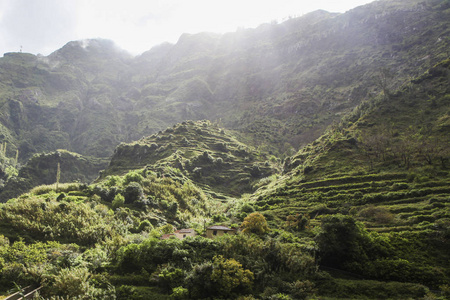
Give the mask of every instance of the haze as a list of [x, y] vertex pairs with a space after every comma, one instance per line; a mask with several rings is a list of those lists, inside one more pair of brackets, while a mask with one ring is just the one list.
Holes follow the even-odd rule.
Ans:
[[111, 39], [122, 48], [133, 54], [138, 54], [164, 42], [175, 43], [182, 33], [214, 32], [222, 33], [235, 31], [239, 28], [252, 28], [264, 23], [275, 21], [281, 22], [290, 17], [299, 16], [318, 9], [322, 9], [332, 12], [344, 12], [357, 6], [371, 2], [371, 0], [347, 0], [335, 1], [323, 0], [309, 1], [287, 0], [268, 1], [254, 0], [229, 0], [225, 1], [199, 0], [136, 0], [122, 1], [100, 0], [93, 1], [83, 0], [0, 0], [0, 53], [21, 51], [30, 53], [47, 55], [61, 47], [69, 41], [90, 38], [100, 38]]

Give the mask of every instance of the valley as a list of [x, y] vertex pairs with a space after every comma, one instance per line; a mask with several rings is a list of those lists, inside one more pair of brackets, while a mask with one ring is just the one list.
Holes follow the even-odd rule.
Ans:
[[[6, 53], [0, 61], [0, 296], [30, 285], [39, 287], [39, 299], [426, 299], [450, 298], [450, 149], [450, 114], [449, 1], [379, 0], [341, 14], [318, 11], [280, 23], [273, 23], [225, 34], [183, 34], [176, 44], [163, 44], [135, 57], [118, 48], [113, 42], [100, 39], [70, 42], [46, 57], [23, 53]], [[207, 235], [207, 228], [228, 228], [231, 234]], [[179, 230], [195, 234], [183, 238]]]

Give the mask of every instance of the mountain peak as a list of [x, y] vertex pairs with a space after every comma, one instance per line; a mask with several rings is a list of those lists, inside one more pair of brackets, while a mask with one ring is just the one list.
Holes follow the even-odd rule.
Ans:
[[69, 42], [60, 49], [56, 51], [49, 55], [49, 57], [62, 57], [67, 59], [71, 59], [75, 57], [81, 58], [90, 55], [108, 57], [114, 56], [131, 57], [131, 54], [130, 54], [116, 45], [112, 40], [104, 39], [83, 39]]

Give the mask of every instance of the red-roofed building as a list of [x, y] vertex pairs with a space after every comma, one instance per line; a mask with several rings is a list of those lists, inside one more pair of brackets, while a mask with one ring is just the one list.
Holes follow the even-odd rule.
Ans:
[[165, 240], [170, 238], [171, 237], [176, 235], [173, 233], [169, 233], [171, 234], [163, 234], [160, 238], [161, 240]]

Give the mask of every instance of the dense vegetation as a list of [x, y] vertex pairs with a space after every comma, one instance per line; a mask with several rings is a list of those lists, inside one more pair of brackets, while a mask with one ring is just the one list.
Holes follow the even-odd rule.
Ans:
[[248, 192], [252, 192], [255, 186], [261, 178], [267, 177], [277, 172], [281, 164], [280, 160], [261, 151], [256, 150], [240, 142], [229, 133], [208, 121], [187, 121], [139, 140], [130, 144], [122, 144], [117, 147], [109, 165], [101, 175], [101, 179], [108, 175], [121, 174], [130, 170], [146, 167], [158, 173], [166, 167], [176, 168], [183, 174], [199, 184], [205, 189], [210, 189], [215, 192], [233, 196], [238, 196]]
[[[39, 186], [0, 207], [0, 231], [3, 236], [1, 282], [6, 289], [13, 280], [17, 285], [42, 284], [42, 297], [66, 296], [71, 298], [134, 299], [158, 298], [187, 299], [217, 298], [264, 299], [305, 299], [313, 297], [354, 298], [418, 298], [443, 299], [448, 298], [450, 230], [448, 155], [438, 144], [449, 144], [443, 120], [448, 112], [448, 85], [442, 83], [450, 78], [450, 65], [447, 59], [399, 91], [383, 94], [362, 105], [340, 123], [331, 127], [325, 135], [284, 162], [284, 174], [270, 175], [280, 167], [278, 160], [263, 162], [267, 155], [237, 142], [230, 134], [207, 121], [183, 123], [133, 143], [120, 145], [107, 168], [93, 184], [67, 184]], [[200, 236], [177, 239], [161, 239], [162, 234], [173, 232], [177, 228], [193, 228], [201, 235], [208, 224], [219, 224], [242, 228], [238, 235], [226, 235], [213, 240]], [[386, 120], [395, 127], [389, 130], [393, 135], [382, 138], [386, 149], [371, 143], [371, 137], [383, 134]], [[409, 148], [407, 161], [399, 145], [415, 130], [415, 144]], [[435, 156], [423, 156], [423, 141], [437, 140]], [[235, 182], [244, 169], [248, 171], [247, 180], [243, 186]], [[251, 176], [256, 169], [267, 170], [269, 177]], [[228, 187], [235, 186], [235, 192], [224, 192], [222, 175]], [[396, 113], [412, 106], [416, 109], [407, 115]], [[259, 188], [253, 195], [243, 194], [248, 188]], [[426, 115], [420, 123], [410, 122], [422, 114]], [[422, 108], [434, 110], [424, 114]]]
[[[6, 54], [0, 61], [0, 181], [0, 296], [29, 285], [43, 287], [38, 294], [45, 299], [450, 299], [450, 150], [450, 119], [449, 0], [378, 1], [340, 15], [320, 11], [287, 21], [223, 35], [206, 34], [183, 35], [176, 45], [164, 44], [134, 58], [104, 40], [72, 42], [47, 57], [18, 53]], [[211, 239], [205, 237], [210, 225], [221, 225], [240, 230]], [[193, 229], [196, 235], [177, 239], [178, 229]]]
[[[312, 224], [321, 224], [323, 229], [328, 228], [333, 237], [316, 236], [322, 265], [353, 273], [368, 279], [374, 279], [419, 282], [435, 287], [449, 281], [448, 262], [450, 258], [447, 251], [449, 247], [450, 211], [449, 207], [450, 185], [448, 167], [450, 154], [448, 150], [449, 140], [447, 122], [450, 105], [449, 98], [450, 60], [445, 60], [398, 91], [389, 91], [360, 106], [338, 124], [332, 126], [326, 134], [285, 162], [286, 174], [277, 180], [272, 180], [254, 194], [252, 202], [256, 209], [262, 212], [274, 224], [278, 224], [295, 213], [298, 217], [293, 221], [302, 223], [300, 219], [309, 216]], [[349, 238], [357, 232], [364, 237]], [[340, 234], [335, 232], [342, 226]]]
[[4, 202], [8, 199], [18, 196], [23, 193], [27, 192], [36, 186], [44, 184], [53, 184], [58, 176], [58, 182], [64, 183], [67, 182], [89, 182], [97, 178], [98, 172], [106, 166], [106, 162], [102, 159], [90, 157], [85, 157], [79, 154], [70, 152], [66, 150], [59, 149], [51, 153], [46, 153], [36, 154], [28, 160], [28, 161], [23, 167], [13, 159], [9, 159], [9, 166], [6, 168], [8, 176], [5, 181], [1, 181], [0, 202]]

